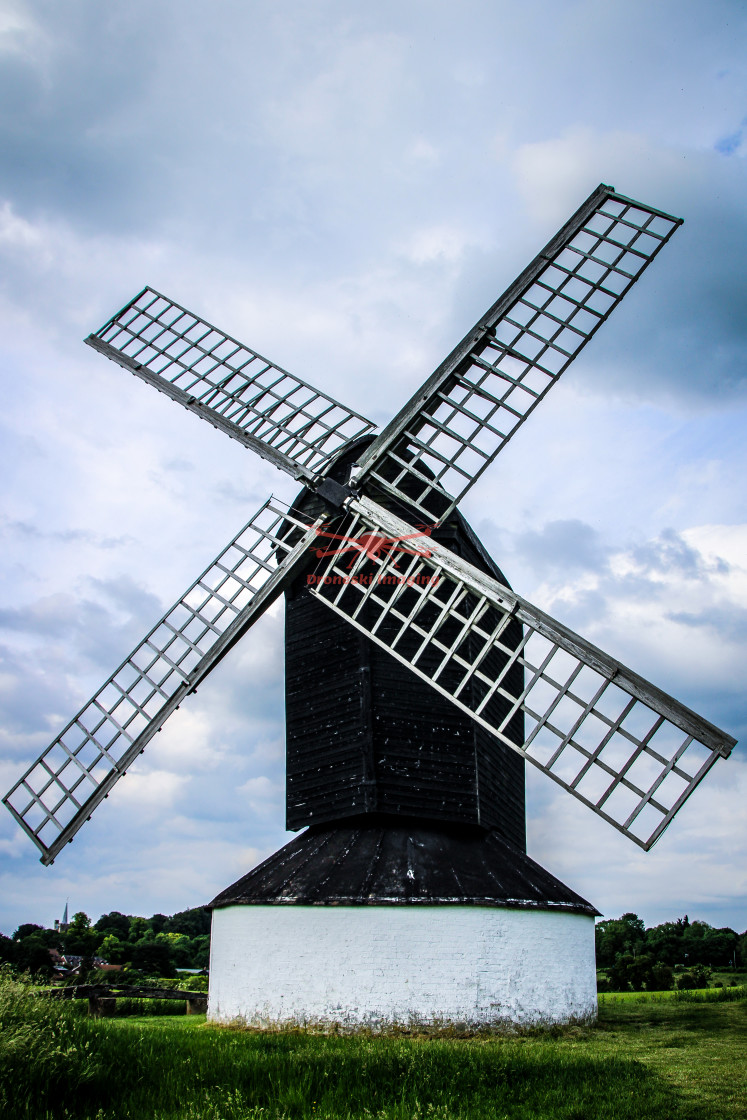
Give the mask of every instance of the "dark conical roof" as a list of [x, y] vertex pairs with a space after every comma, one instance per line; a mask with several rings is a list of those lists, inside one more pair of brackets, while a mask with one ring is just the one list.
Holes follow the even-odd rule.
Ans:
[[518, 849], [493, 833], [396, 819], [392, 822], [351, 823], [309, 828], [216, 897], [210, 906], [287, 904], [306, 905], [382, 905], [451, 904], [563, 910], [596, 915], [596, 909]]

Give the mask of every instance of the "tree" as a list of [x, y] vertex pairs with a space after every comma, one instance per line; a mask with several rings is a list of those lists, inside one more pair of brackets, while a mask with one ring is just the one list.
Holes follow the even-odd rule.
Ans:
[[12, 941], [19, 942], [35, 932], [43, 930], [43, 927], [37, 924], [31, 923], [25, 923], [20, 925], [12, 935]]
[[630, 969], [634, 962], [633, 954], [628, 953], [618, 953], [613, 964], [607, 968], [607, 973], [612, 991], [629, 991], [633, 987], [630, 974]]
[[70, 923], [69, 923], [67, 932], [82, 933], [91, 929], [91, 920], [85, 912], [80, 911], [75, 913]]
[[3, 934], [0, 934], [0, 964], [15, 964], [18, 956], [18, 947], [15, 941]]
[[723, 967], [731, 963], [738, 943], [738, 935], [727, 926], [716, 930], [706, 922], [690, 921], [686, 915], [683, 919], [659, 925], [646, 931], [646, 951], [651, 952], [659, 961], [671, 965], [687, 963], [688, 968], [695, 964]]
[[100, 933], [106, 936], [110, 934], [121, 940], [125, 940], [129, 937], [130, 925], [130, 918], [118, 911], [113, 911], [100, 917], [96, 923], [94, 928]]
[[182, 933], [191, 938], [210, 934], [211, 924], [211, 910], [201, 907], [177, 913], [170, 918], [164, 932], [171, 932]]
[[209, 964], [210, 946], [210, 935], [204, 935], [193, 939], [192, 943], [193, 947], [192, 964], [188, 967], [199, 968], [208, 968]]
[[128, 939], [130, 942], [135, 943], [142, 939], [147, 934], [153, 935], [152, 930], [147, 921], [143, 917], [133, 916], [129, 918]]
[[739, 940], [737, 933], [728, 927], [723, 927], [712, 930], [709, 936], [711, 943], [708, 947], [709, 951], [709, 963], [715, 967], [721, 967], [729, 965], [735, 959], [736, 951]]
[[177, 969], [194, 967], [192, 963], [193, 951], [193, 944], [186, 935], [177, 933], [158, 933], [155, 939], [157, 943], [165, 944], [168, 948], [171, 962]]
[[130, 958], [132, 966], [141, 972], [157, 977], [173, 977], [175, 972], [168, 945], [153, 940], [149, 941], [142, 940], [131, 947]]
[[646, 949], [660, 962], [671, 966], [682, 961], [684, 951], [682, 945], [683, 926], [681, 920], [674, 922], [667, 922], [651, 928], [646, 931]]
[[91, 928], [91, 921], [87, 914], [81, 911], [75, 914], [64, 935], [64, 946], [66, 954], [78, 955], [82, 957], [92, 957], [96, 953], [103, 938], [99, 931]]
[[111, 933], [106, 935], [98, 950], [98, 955], [109, 964], [122, 964], [128, 957], [128, 951], [129, 947], [126, 942], [120, 941], [118, 937]]
[[738, 941], [737, 950], [737, 961], [742, 964], [743, 967], [747, 967], [747, 932], [745, 932]]
[[48, 948], [37, 931], [19, 940], [17, 944], [17, 954], [16, 963], [18, 968], [22, 971], [34, 974], [40, 974], [46, 977], [51, 975], [53, 968]]
[[643, 922], [636, 914], [627, 913], [618, 919], [610, 919], [598, 923], [595, 930], [597, 961], [598, 967], [608, 969], [613, 966], [618, 955], [630, 952], [634, 957], [645, 941], [645, 927]]
[[28, 923], [20, 926], [13, 935], [14, 942], [19, 943], [27, 937], [32, 936], [36, 937], [48, 948], [61, 948], [62, 942], [62, 936], [58, 930], [45, 929], [37, 925]]

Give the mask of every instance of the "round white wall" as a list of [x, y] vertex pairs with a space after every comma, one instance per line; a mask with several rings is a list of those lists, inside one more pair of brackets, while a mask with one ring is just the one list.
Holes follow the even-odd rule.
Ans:
[[413, 906], [374, 906], [235, 905], [213, 910], [208, 1018], [219, 1023], [240, 1020], [255, 1026], [270, 1027], [288, 1024], [314, 1024], [381, 1029], [391, 1025], [530, 1026], [593, 1020], [597, 1010], [593, 916], [568, 911], [428, 904]]

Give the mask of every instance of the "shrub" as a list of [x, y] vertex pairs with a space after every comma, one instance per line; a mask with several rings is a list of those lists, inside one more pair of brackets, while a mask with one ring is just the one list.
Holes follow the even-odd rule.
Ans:
[[208, 993], [209, 979], [207, 975], [184, 973], [180, 973], [177, 980], [175, 987], [185, 990]]
[[646, 977], [646, 988], [650, 991], [667, 991], [672, 989], [674, 976], [672, 968], [665, 964], [656, 961]]
[[711, 968], [701, 964], [697, 964], [690, 969], [695, 982], [695, 987], [700, 988], [704, 988], [708, 987], [711, 976]]

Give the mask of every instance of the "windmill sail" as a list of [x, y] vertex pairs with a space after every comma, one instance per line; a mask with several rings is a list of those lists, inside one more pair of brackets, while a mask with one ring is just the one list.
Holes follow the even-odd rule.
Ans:
[[270, 498], [103, 685], [2, 800], [42, 853], [42, 863], [50, 864], [178, 706], [279, 595], [316, 538], [321, 519], [310, 526]]
[[[373, 430], [372, 424], [149, 287], [85, 341], [315, 491], [315, 509], [308, 518], [269, 502], [151, 632], [3, 799], [50, 864], [178, 705], [294, 577], [306, 568], [314, 596], [422, 678], [511, 750], [516, 751], [644, 849], [650, 848], [718, 756], [727, 757], [736, 741], [493, 579], [377, 504], [376, 494], [416, 510], [426, 523], [443, 520], [531, 413], [676, 230], [681, 221], [600, 185], [365, 451], [344, 486], [342, 450]], [[327, 515], [310, 524], [322, 502], [343, 510], [320, 549], [317, 531]], [[319, 563], [315, 574], [307, 571], [314, 552]]]
[[363, 454], [353, 481], [372, 481], [432, 519], [443, 519], [517, 431], [676, 230], [681, 220], [616, 194], [611, 187], [601, 185], [483, 317]]
[[300, 380], [153, 289], [146, 288], [85, 342], [274, 464], [301, 481], [311, 482], [327, 461], [349, 441], [373, 430], [374, 424]]
[[[365, 497], [349, 503], [352, 514], [342, 531], [348, 546], [337, 555], [322, 554], [310, 588], [313, 594], [392, 654], [497, 737], [647, 851], [717, 758], [727, 756], [736, 741], [535, 607], [425, 535], [418, 538], [414, 528]], [[523, 746], [507, 731], [517, 712], [524, 713], [526, 736]], [[350, 563], [351, 542], [359, 541], [356, 558]]]

